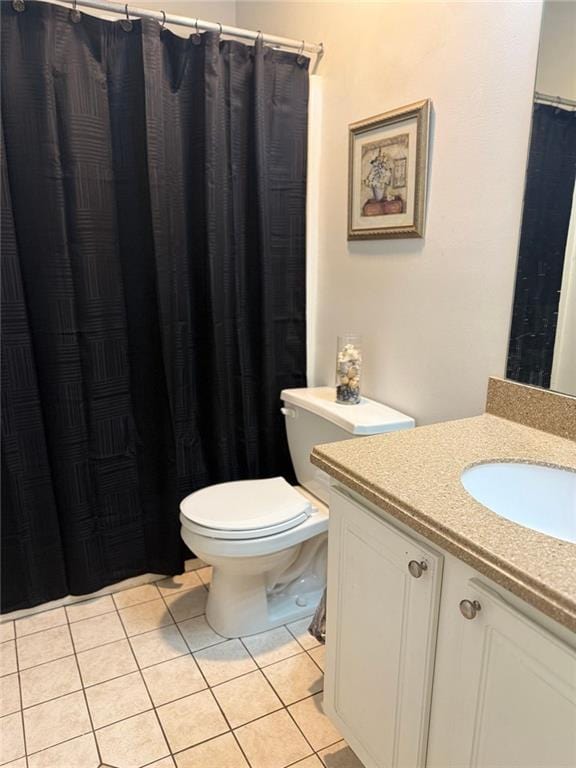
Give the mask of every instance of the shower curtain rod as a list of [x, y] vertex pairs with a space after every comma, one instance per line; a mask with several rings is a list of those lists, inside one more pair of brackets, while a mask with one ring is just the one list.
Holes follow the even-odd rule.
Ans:
[[202, 30], [219, 32], [223, 34], [235, 37], [253, 40], [261, 38], [263, 42], [273, 46], [296, 49], [300, 51], [315, 54], [320, 57], [324, 53], [323, 43], [307, 43], [303, 40], [297, 40], [236, 27], [189, 17], [175, 15], [159, 11], [133, 7], [129, 4], [123, 4], [112, 2], [108, 0], [60, 0], [74, 7], [80, 6], [98, 9], [119, 14], [123, 16], [155, 19], [162, 24], [168, 23]]
[[546, 94], [536, 91], [534, 95], [534, 100], [558, 105], [562, 105], [576, 108], [576, 100], [571, 99], [558, 96], [554, 96]]

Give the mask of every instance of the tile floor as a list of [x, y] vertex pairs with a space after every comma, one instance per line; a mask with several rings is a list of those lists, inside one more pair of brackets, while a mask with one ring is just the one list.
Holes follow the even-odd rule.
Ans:
[[0, 765], [10, 768], [273, 768], [363, 768], [322, 710], [324, 649], [307, 632], [308, 618], [250, 638], [228, 640], [214, 633], [204, 618], [211, 569], [206, 568], [0, 624]]

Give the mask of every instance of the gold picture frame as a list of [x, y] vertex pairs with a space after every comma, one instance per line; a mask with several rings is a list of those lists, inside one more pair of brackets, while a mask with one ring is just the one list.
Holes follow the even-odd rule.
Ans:
[[420, 238], [424, 237], [430, 115], [431, 101], [427, 99], [349, 125], [349, 183], [348, 206], [348, 240], [356, 240], [404, 238]]

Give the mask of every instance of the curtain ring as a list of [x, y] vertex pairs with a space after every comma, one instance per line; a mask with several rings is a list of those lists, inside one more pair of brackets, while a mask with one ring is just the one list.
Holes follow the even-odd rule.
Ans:
[[125, 5], [125, 10], [126, 18], [120, 20], [120, 24], [123, 29], [127, 32], [131, 31], [133, 26], [129, 16], [128, 7], [128, 2]]
[[198, 18], [196, 18], [194, 26], [195, 30], [195, 31], [191, 38], [192, 42], [194, 45], [198, 45], [202, 42], [202, 38], [199, 32], [198, 23]]
[[161, 10], [162, 15], [163, 17], [162, 22], [160, 26], [161, 31], [165, 29], [164, 28], [166, 23], [166, 14], [164, 10]]
[[305, 59], [304, 52], [305, 44], [305, 40], [302, 40], [302, 42], [297, 54], [297, 63], [300, 65], [304, 63]]
[[217, 23], [219, 27], [219, 36], [223, 35], [222, 34], [222, 30], [223, 28], [221, 23], [219, 22], [217, 22]]
[[25, 5], [24, 0], [13, 0], [12, 3], [12, 7], [15, 12], [21, 13], [21, 12], [25, 11]]
[[75, 24], [80, 22], [81, 20], [81, 14], [77, 9], [77, 0], [73, 0], [73, 6], [69, 14], [70, 20]]

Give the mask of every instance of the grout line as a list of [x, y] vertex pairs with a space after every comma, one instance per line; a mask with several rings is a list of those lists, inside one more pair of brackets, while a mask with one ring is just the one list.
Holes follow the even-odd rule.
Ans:
[[307, 652], [307, 653], [310, 658], [313, 662], [318, 668], [322, 674], [323, 676], [324, 674], [324, 670], [320, 665], [308, 651]]
[[161, 720], [146, 680], [143, 674], [131, 643], [129, 642], [130, 650], [137, 666], [140, 677], [142, 680], [151, 703], [152, 709], [156, 718], [156, 720], [163, 736], [170, 756], [173, 757], [173, 754], [171, 745]]
[[[306, 735], [290, 711], [289, 707], [298, 702], [293, 702], [293, 704], [288, 705], [286, 708], [287, 713], [307, 744], [309, 745], [313, 753], [316, 753], [314, 748], [308, 739]], [[323, 693], [323, 688], [322, 691]]]
[[66, 615], [68, 624], [67, 624], [70, 637], [71, 637], [71, 641], [74, 652], [74, 656], [78, 673], [82, 687], [82, 692], [91, 728], [91, 731], [96, 748], [97, 754], [101, 765], [103, 761], [95, 731], [94, 724], [83, 682], [83, 681], [75, 645], [73, 634], [70, 625], [66, 610], [64, 615]]
[[[217, 698], [212, 691], [212, 687], [210, 686], [204, 673], [193, 652], [190, 650], [190, 654], [194, 661], [207, 688], [221, 713], [223, 718], [234, 738], [240, 750], [249, 766], [251, 765], [242, 747], [234, 733], [229, 720], [224, 711]], [[178, 623], [175, 623], [179, 633], [182, 637], [187, 648], [189, 648], [188, 644], [180, 628]], [[171, 750], [172, 757], [175, 763], [174, 755]], [[215, 644], [220, 646], [220, 643]], [[223, 640], [224, 643], [227, 640]], [[208, 591], [207, 586], [206, 589]]]
[[18, 645], [16, 639], [16, 631], [14, 626], [14, 631], [15, 635], [14, 640], [14, 650], [16, 662], [16, 671], [18, 682], [20, 701], [20, 712], [19, 710], [22, 732], [22, 736], [24, 751], [24, 758], [26, 766], [28, 766], [28, 753], [26, 737], [26, 731], [24, 719], [24, 713], [22, 691], [22, 687], [20, 675], [20, 663], [18, 649]]

